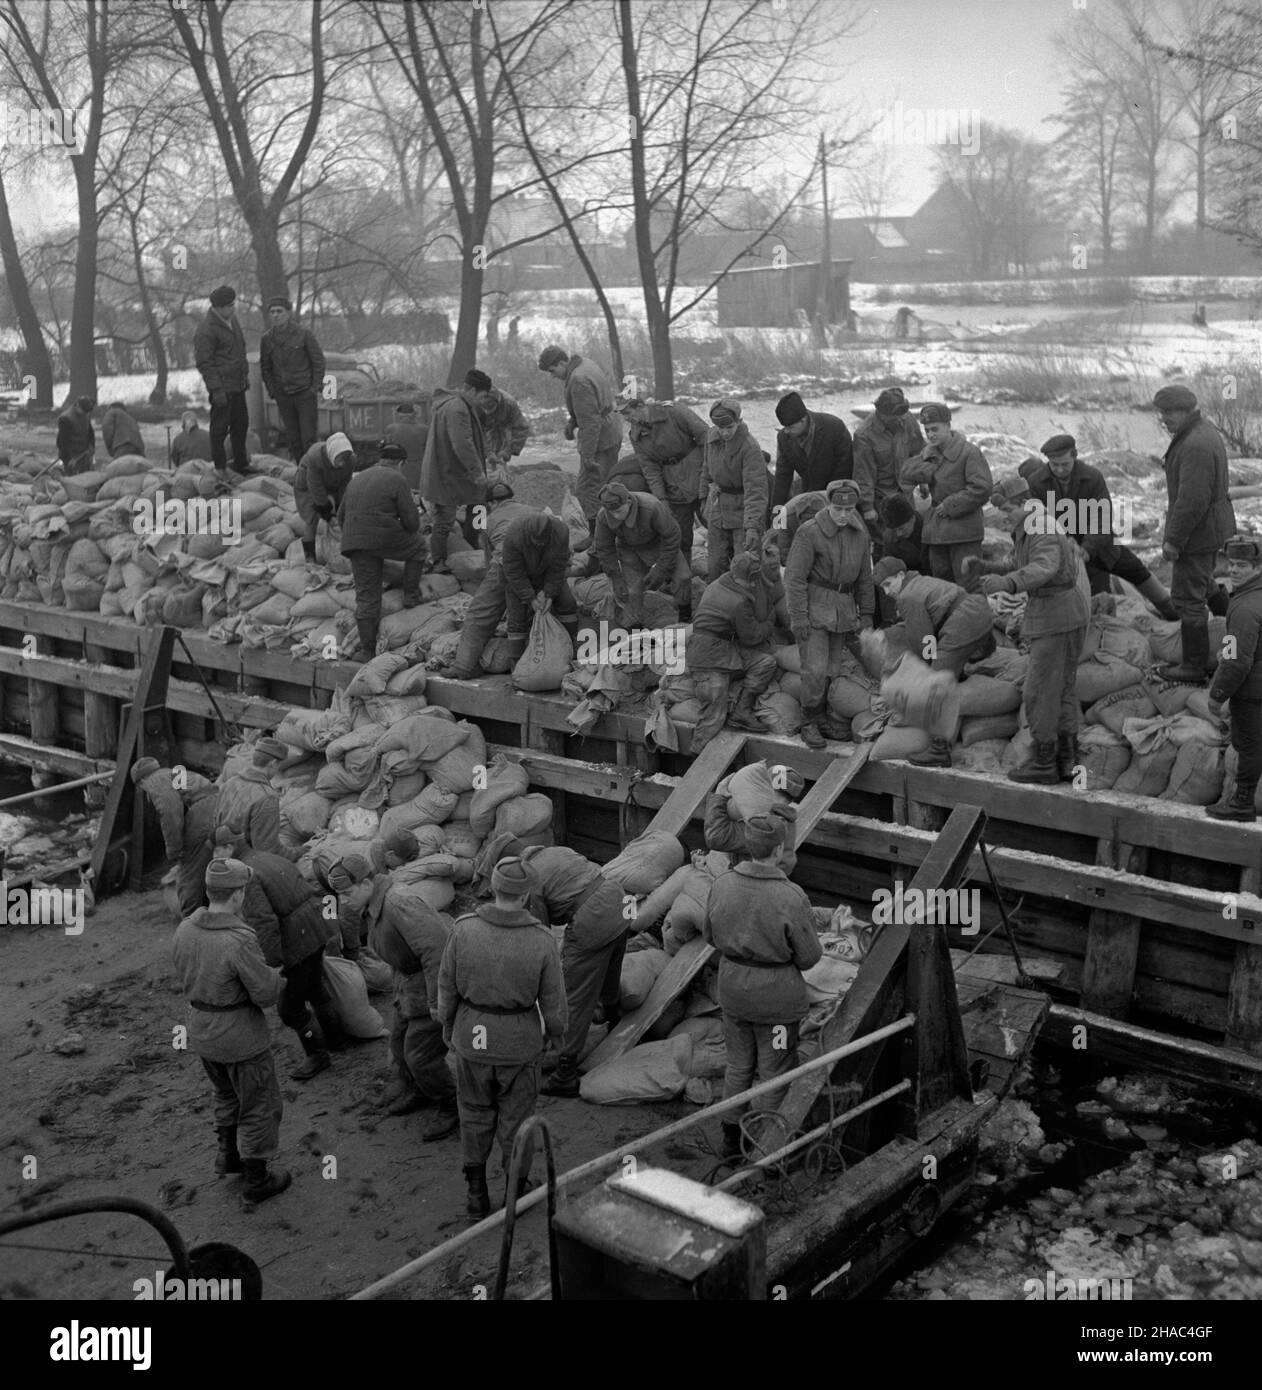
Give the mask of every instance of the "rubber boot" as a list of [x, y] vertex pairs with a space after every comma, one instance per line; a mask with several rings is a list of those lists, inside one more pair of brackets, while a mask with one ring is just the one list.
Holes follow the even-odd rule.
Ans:
[[223, 1126], [217, 1128], [218, 1142], [218, 1151], [214, 1166], [215, 1173], [219, 1175], [238, 1174], [245, 1171], [244, 1165], [237, 1148], [237, 1126]]
[[466, 1211], [469, 1217], [477, 1220], [490, 1215], [490, 1201], [486, 1178], [486, 1164], [464, 1166], [463, 1171], [467, 1185]]
[[1138, 586], [1138, 593], [1149, 602], [1164, 620], [1177, 620], [1179, 615], [1173, 604], [1169, 591], [1163, 586], [1156, 576], [1150, 575], [1148, 579]]
[[279, 1168], [270, 1169], [266, 1159], [244, 1159], [245, 1180], [244, 1195], [247, 1200], [254, 1203], [266, 1200], [285, 1191], [293, 1183], [289, 1171]]
[[327, 1051], [340, 1051], [345, 1049], [348, 1043], [336, 1014], [327, 1001], [313, 1007], [323, 1038], [323, 1045]]
[[304, 555], [304, 559], [307, 564], [316, 565], [318, 562], [315, 542], [303, 539], [302, 546]]
[[1081, 763], [1076, 732], [1058, 731], [1056, 750], [1056, 764], [1059, 781], [1072, 782], [1074, 775], [1074, 769]]
[[424, 602], [419, 587], [424, 569], [424, 560], [415, 560], [405, 562], [402, 586], [403, 590], [403, 608], [411, 608], [418, 607]]
[[556, 1068], [546, 1083], [540, 1088], [543, 1095], [577, 1099], [580, 1093], [580, 1078], [577, 1064], [574, 1058], [562, 1055]]
[[742, 1138], [742, 1130], [740, 1124], [724, 1122], [721, 1126], [722, 1147], [721, 1158], [738, 1160], [743, 1157]]
[[295, 1030], [306, 1055], [304, 1063], [290, 1073], [290, 1078], [299, 1081], [308, 1081], [331, 1066], [330, 1059], [326, 1049], [322, 1030], [318, 1021], [309, 1017], [306, 1025], [301, 1029]]
[[356, 625], [362, 652], [362, 658], [366, 661], [376, 655], [377, 635], [377, 625], [369, 622], [357, 621]]
[[1254, 802], [1256, 784], [1237, 782], [1230, 796], [1222, 798], [1218, 803], [1206, 808], [1206, 814], [1217, 820], [1252, 823], [1257, 819]]
[[1206, 679], [1209, 653], [1208, 623], [1204, 621], [1183, 619], [1181, 623], [1182, 658], [1179, 663], [1159, 668], [1158, 674], [1163, 680], [1202, 685]]
[[759, 733], [766, 733], [766, 725], [762, 718], [755, 712], [755, 705], [758, 695], [744, 690], [740, 696], [736, 707], [729, 716], [727, 722], [731, 727]]
[[422, 1131], [421, 1138], [424, 1143], [437, 1142], [459, 1131], [459, 1119], [456, 1098], [450, 1097], [438, 1102], [434, 1115]]
[[933, 737], [928, 749], [906, 759], [910, 764], [921, 767], [944, 767], [948, 768], [952, 766], [950, 746], [945, 738]]
[[800, 731], [800, 736], [804, 744], [809, 748], [822, 751], [826, 746], [826, 741], [821, 732], [818, 723], [813, 719], [803, 724]]
[[1034, 743], [1032, 759], [1022, 766], [1008, 773], [1008, 780], [1020, 783], [1051, 785], [1059, 785], [1056, 757], [1057, 746], [1054, 741]]

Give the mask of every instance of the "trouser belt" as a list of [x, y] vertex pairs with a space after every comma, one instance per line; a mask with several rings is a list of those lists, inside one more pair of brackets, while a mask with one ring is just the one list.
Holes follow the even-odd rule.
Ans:
[[461, 1002], [473, 1009], [496, 1016], [507, 1016], [533, 1013], [537, 1010], [535, 1004], [519, 1007], [505, 1007], [480, 1004], [466, 998]]
[[723, 958], [731, 963], [758, 968], [781, 968], [792, 965], [791, 961], [780, 962], [757, 960], [749, 958], [725, 954]]
[[223, 1013], [230, 1012], [251, 1006], [252, 1000], [245, 999], [230, 1004], [222, 1005], [209, 1003], [197, 1000], [188, 1000], [189, 1005], [195, 1010], [216, 1013]]

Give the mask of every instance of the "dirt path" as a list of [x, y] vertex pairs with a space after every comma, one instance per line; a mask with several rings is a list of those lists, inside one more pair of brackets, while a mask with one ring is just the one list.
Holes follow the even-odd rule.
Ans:
[[[379, 1099], [388, 1079], [385, 1041], [365, 1042], [335, 1055], [333, 1068], [305, 1086], [286, 1077], [300, 1056], [295, 1036], [271, 1015], [285, 1107], [280, 1162], [295, 1174], [291, 1191], [247, 1214], [240, 1208], [240, 1178], [216, 1178], [212, 1170], [215, 1146], [209, 1087], [193, 1053], [172, 1048], [173, 1028], [185, 1021], [185, 1008], [168, 958], [172, 924], [159, 893], [122, 896], [102, 904], [77, 938], [53, 928], [0, 928], [0, 1150], [4, 1175], [0, 1203], [7, 1211], [89, 1195], [128, 1195], [156, 1205], [172, 1219], [188, 1246], [215, 1240], [236, 1244], [262, 1267], [266, 1299], [343, 1298], [465, 1228], [458, 1139], [422, 1146], [425, 1112], [401, 1118], [386, 1117]], [[170, 1265], [157, 1233], [136, 1219], [106, 1214], [43, 1225], [0, 1240], [0, 1298], [134, 1298], [134, 1282]], [[562, 1171], [693, 1109], [683, 1105], [609, 1109], [543, 1097], [538, 1108], [551, 1125]], [[403, 1297], [473, 1297], [493, 1280], [499, 1242], [483, 1239], [454, 1258], [431, 1281], [406, 1288]], [[527, 1286], [545, 1277], [541, 1219], [534, 1211], [524, 1218], [513, 1270]], [[85, 1050], [66, 1056], [50, 1049], [71, 1034], [79, 1034]], [[65, 1247], [70, 1253], [18, 1251], [18, 1244]], [[496, 1157], [490, 1167], [493, 1199], [503, 1190]], [[384, 995], [372, 997], [389, 1025], [390, 1007]], [[140, 1259], [105, 1257], [99, 1252], [122, 1252]]]

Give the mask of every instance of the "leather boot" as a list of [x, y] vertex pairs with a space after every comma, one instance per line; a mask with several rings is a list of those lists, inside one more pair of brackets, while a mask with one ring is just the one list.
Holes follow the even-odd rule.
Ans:
[[424, 602], [419, 587], [424, 568], [424, 561], [418, 560], [405, 562], [402, 585], [403, 589], [403, 608], [411, 608], [418, 607]]
[[245, 1180], [244, 1195], [249, 1202], [256, 1203], [266, 1200], [286, 1190], [292, 1184], [292, 1177], [288, 1171], [280, 1168], [270, 1168], [266, 1159], [244, 1159]]
[[952, 767], [952, 762], [950, 746], [945, 738], [933, 737], [931, 741], [929, 748], [906, 759], [910, 764], [922, 767]]
[[1182, 658], [1179, 663], [1159, 668], [1158, 673], [1163, 680], [1200, 685], [1204, 684], [1207, 674], [1209, 651], [1208, 623], [1204, 621], [1184, 619], [1181, 623]]
[[369, 622], [357, 621], [356, 625], [361, 649], [361, 655], [365, 661], [376, 655], [377, 635], [377, 625]]
[[218, 1150], [214, 1166], [215, 1173], [219, 1175], [238, 1174], [245, 1171], [243, 1162], [237, 1148], [237, 1126], [223, 1126], [217, 1128]]
[[437, 1142], [459, 1131], [459, 1119], [456, 1098], [450, 1097], [438, 1103], [433, 1117], [422, 1131], [421, 1138], [424, 1143]]
[[1179, 615], [1173, 604], [1169, 592], [1154, 575], [1150, 575], [1148, 579], [1138, 586], [1138, 593], [1149, 602], [1164, 620], [1177, 620]]
[[556, 1068], [549, 1079], [540, 1089], [544, 1095], [570, 1098], [577, 1098], [580, 1093], [580, 1080], [577, 1062], [573, 1058], [563, 1055], [560, 1059]]
[[1008, 780], [1020, 783], [1028, 783], [1050, 785], [1059, 785], [1056, 758], [1057, 745], [1054, 741], [1034, 743], [1032, 759], [1022, 766], [1008, 773]]
[[315, 543], [304, 539], [302, 545], [304, 555], [304, 559], [307, 564], [314, 565], [318, 563]]
[[816, 750], [823, 750], [826, 746], [826, 741], [821, 732], [816, 718], [812, 718], [802, 724], [800, 736], [804, 744], [809, 748]]
[[1219, 803], [1206, 808], [1206, 814], [1218, 820], [1252, 823], [1257, 819], [1254, 802], [1256, 784], [1237, 782], [1231, 794], [1222, 798]]
[[469, 1217], [476, 1219], [484, 1218], [490, 1214], [490, 1201], [486, 1178], [486, 1164], [464, 1166], [463, 1171], [467, 1185], [466, 1211]]
[[744, 690], [740, 696], [737, 706], [729, 716], [727, 721], [730, 726], [753, 732], [766, 733], [766, 724], [755, 711], [755, 705], [758, 695]]
[[291, 1079], [302, 1081], [310, 1080], [331, 1065], [319, 1022], [309, 1017], [305, 1026], [301, 1029], [295, 1030], [306, 1055], [304, 1063], [290, 1073]]
[[722, 1142], [721, 1146], [722, 1150], [721, 1157], [725, 1159], [739, 1159], [743, 1157], [742, 1140], [742, 1130], [740, 1124], [724, 1122], [721, 1126]]
[[336, 1014], [327, 1001], [313, 1007], [323, 1038], [323, 1045], [327, 1051], [342, 1051], [349, 1045]]
[[1076, 732], [1058, 731], [1056, 750], [1056, 764], [1059, 781], [1072, 782], [1074, 774], [1074, 768], [1079, 765], [1080, 757]]

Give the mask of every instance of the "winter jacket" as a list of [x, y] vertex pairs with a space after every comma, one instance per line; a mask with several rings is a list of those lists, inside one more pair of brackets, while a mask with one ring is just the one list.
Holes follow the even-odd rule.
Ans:
[[622, 558], [628, 551], [635, 552], [639, 567], [651, 570], [655, 567], [670, 566], [658, 578], [667, 577], [672, 573], [680, 542], [679, 528], [667, 505], [650, 494], [631, 493], [632, 506], [627, 516], [618, 526], [611, 522], [604, 507], [597, 514], [593, 547], [603, 570], [617, 585], [621, 578]]
[[576, 354], [568, 360], [564, 384], [566, 408], [574, 428], [580, 461], [592, 460], [596, 453], [618, 448], [622, 440], [622, 424], [620, 415], [614, 410], [612, 386], [607, 375], [597, 364]]
[[693, 411], [682, 405], [652, 403], [645, 408], [645, 418], [628, 426], [628, 442], [640, 460], [649, 491], [660, 500], [680, 505], [694, 502], [698, 499], [704, 442], [710, 429]]
[[825, 412], [808, 412], [809, 426], [804, 436], [791, 436], [782, 429], [777, 433], [777, 451], [774, 488], [772, 500], [773, 508], [786, 504], [789, 500], [795, 472], [801, 479], [801, 491], [824, 491], [830, 481], [853, 478], [853, 441], [847, 426], [840, 418]]
[[[745, 821], [733, 812], [729, 793], [725, 790], [726, 780], [706, 798], [704, 817], [704, 841], [707, 849], [724, 852], [730, 856], [733, 867], [749, 859], [745, 835]], [[796, 866], [796, 854], [787, 847], [780, 869], [787, 878]]]
[[396, 444], [405, 450], [407, 457], [400, 466], [400, 470], [410, 489], [419, 492], [421, 468], [428, 440], [428, 428], [420, 423], [415, 411], [400, 414], [396, 408], [392, 422], [385, 431], [385, 442]]
[[1108, 569], [1116, 559], [1116, 544], [1113, 528], [1112, 503], [1106, 480], [1100, 470], [1076, 460], [1068, 478], [1064, 483], [1059, 482], [1049, 467], [1042, 468], [1029, 479], [1030, 494], [1042, 503], [1056, 519], [1060, 528], [1085, 548], [1092, 559]]
[[813, 628], [842, 634], [858, 629], [860, 618], [872, 619], [874, 606], [870, 541], [866, 527], [856, 518], [840, 528], [824, 510], [799, 528], [792, 543], [783, 579], [792, 629]]
[[1235, 639], [1236, 656], [1229, 660], [1220, 658], [1211, 682], [1210, 699], [1221, 702], [1233, 699], [1262, 699], [1262, 649], [1259, 645], [1259, 635], [1262, 630], [1262, 576], [1257, 576], [1240, 585], [1230, 596], [1226, 618], [1226, 636]]
[[1192, 410], [1182, 427], [1172, 438], [1165, 456], [1166, 483], [1169, 503], [1163, 540], [1180, 552], [1217, 552], [1236, 531], [1236, 521], [1233, 507], [1228, 495], [1228, 471], [1225, 447], [1217, 429], [1202, 417], [1199, 410]]
[[770, 1024], [800, 1021], [808, 1011], [807, 991], [801, 973], [820, 961], [823, 953], [815, 927], [812, 905], [804, 890], [789, 881], [780, 869], [746, 861], [718, 878], [711, 887], [702, 935], [723, 957], [719, 972], [719, 1002], [724, 1012], [749, 1023]]
[[438, 1016], [438, 990], [441, 965], [450, 934], [450, 920], [436, 911], [419, 894], [383, 875], [376, 878], [368, 909], [371, 949], [396, 971], [396, 1007], [405, 1019], [424, 1019]]
[[482, 531], [482, 546], [489, 560], [501, 558], [504, 537], [515, 521], [527, 519], [539, 513], [539, 509], [524, 503], [508, 500], [489, 508], [485, 527]]
[[466, 393], [437, 388], [434, 393], [432, 418], [421, 468], [420, 493], [427, 503], [452, 506], [462, 506], [483, 501], [486, 484], [486, 448], [480, 416]]
[[918, 423], [910, 414], [902, 416], [894, 433], [889, 432], [875, 412], [856, 429], [853, 438], [854, 480], [859, 487], [861, 496], [861, 511], [866, 520], [875, 521], [882, 502], [900, 491], [899, 479], [902, 467], [906, 460], [924, 450], [926, 443]]
[[360, 840], [341, 835], [325, 835], [311, 853], [310, 861], [314, 877], [323, 891], [333, 891], [329, 883], [328, 875], [334, 867], [352, 855], [359, 855], [369, 863], [375, 875], [387, 873], [384, 845], [380, 839]]
[[420, 513], [412, 493], [396, 465], [377, 464], [355, 474], [348, 484], [339, 507], [338, 516], [342, 532], [341, 549], [344, 555], [357, 550], [371, 551], [395, 546], [420, 533]]
[[163, 837], [166, 856], [170, 861], [177, 861], [182, 857], [187, 841], [185, 826], [187, 811], [196, 802], [210, 795], [217, 796], [217, 789], [203, 776], [194, 772], [186, 772], [186, 786], [178, 791], [173, 784], [172, 769], [160, 768], [141, 781], [140, 788], [148, 798], [158, 817]]
[[983, 511], [993, 489], [991, 472], [983, 454], [960, 433], [952, 430], [943, 446], [927, 445], [922, 454], [906, 460], [899, 475], [900, 486], [908, 492], [919, 483], [928, 484], [934, 508], [924, 520], [923, 544], [946, 546], [982, 540], [984, 534]]
[[[905, 577], [896, 602], [898, 617], [904, 622], [907, 649], [918, 656], [925, 657], [925, 642], [930, 637], [938, 638], [939, 646], [944, 646], [940, 639], [948, 622], [958, 615], [961, 620], [952, 631], [953, 637], [957, 632], [966, 637], [975, 631], [977, 641], [981, 641], [993, 625], [993, 615], [983, 595], [970, 595], [961, 587], [949, 581], [909, 572]], [[952, 643], [956, 649], [962, 644]]]
[[438, 1014], [451, 1050], [467, 1061], [504, 1065], [534, 1062], [541, 1053], [544, 1033], [558, 1041], [563, 1037], [568, 1017], [559, 952], [550, 931], [525, 909], [501, 909], [491, 902], [456, 920], [444, 952], [439, 977]]
[[739, 648], [769, 651], [774, 615], [764, 602], [760, 617], [755, 596], [741, 587], [729, 572], [708, 584], [693, 616], [692, 630], [687, 642], [687, 665], [689, 670], [709, 669], [735, 671], [744, 670]]
[[202, 376], [208, 393], [219, 391], [231, 393], [246, 392], [249, 382], [249, 371], [243, 331], [238, 320], [225, 321], [214, 309], [210, 309], [196, 331], [194, 338], [194, 352], [197, 369]]
[[74, 403], [58, 416], [57, 449], [58, 456], [64, 464], [78, 463], [94, 452], [96, 437], [90, 414], [81, 410]]
[[924, 571], [927, 567], [927, 558], [924, 551], [923, 532], [923, 519], [918, 513], [914, 518], [911, 532], [905, 536], [896, 536], [894, 529], [885, 529], [882, 534], [883, 556], [900, 559], [907, 565], [909, 571]]
[[565, 846], [550, 846], [539, 850], [529, 858], [530, 866], [539, 877], [540, 887], [527, 906], [542, 924], [562, 925], [571, 922], [577, 905], [588, 889], [602, 877], [599, 865]]
[[247, 847], [238, 856], [256, 875], [247, 887], [243, 915], [256, 934], [268, 964], [291, 968], [323, 950], [330, 937], [336, 934], [336, 923], [324, 917], [322, 901], [302, 876], [295, 864], [281, 856]]
[[145, 456], [145, 448], [138, 423], [122, 406], [112, 406], [107, 409], [101, 424], [102, 441], [111, 459], [129, 455]]
[[291, 321], [281, 327], [271, 327], [263, 333], [260, 340], [260, 373], [269, 396], [294, 395], [310, 392], [317, 394], [322, 390], [325, 373], [324, 353], [312, 332]]
[[279, 839], [279, 799], [265, 770], [251, 766], [232, 776], [220, 787], [215, 816], [215, 829], [231, 824], [245, 827], [247, 844], [253, 848], [279, 855], [283, 853]]
[[708, 430], [700, 479], [701, 497], [707, 504], [706, 516], [709, 524], [729, 529], [764, 531], [768, 500], [767, 471], [761, 448], [750, 433], [744, 421], [739, 421], [732, 439], [724, 441], [716, 428]]
[[192, 431], [182, 431], [173, 439], [171, 447], [171, 464], [177, 467], [184, 462], [191, 460], [212, 461], [212, 455], [209, 432], [196, 425]]
[[[241, 918], [202, 907], [177, 926], [171, 952], [183, 992], [189, 1002], [188, 1040], [191, 1050], [207, 1060], [228, 1063], [246, 1060], [270, 1048], [270, 1030], [263, 1009], [278, 1001], [282, 985], [281, 973], [267, 964], [254, 931]], [[220, 1006], [224, 1011], [207, 1011], [193, 1007], [193, 1002]]]
[[327, 441], [318, 441], [303, 454], [298, 464], [293, 486], [294, 494], [308, 493], [315, 512], [323, 517], [327, 508], [330, 517], [340, 504], [356, 468], [354, 459], [347, 465], [338, 467], [328, 455]]
[[516, 520], [507, 529], [502, 542], [501, 561], [507, 587], [524, 601], [530, 602], [540, 590], [555, 601], [564, 587], [570, 559], [570, 540], [568, 528], [561, 519], [539, 511], [532, 516]]
[[1013, 532], [1015, 566], [1006, 576], [1008, 590], [1015, 593], [1026, 592], [1028, 596], [1020, 632], [1026, 640], [1086, 628], [1090, 618], [1090, 589], [1082, 557], [1075, 542], [1059, 528], [1042, 503], [1030, 498], [1026, 504], [1026, 515]]
[[505, 392], [493, 388], [490, 394], [489, 407], [481, 416], [487, 454], [496, 454], [504, 458], [520, 455], [529, 434], [529, 428], [517, 401]]

